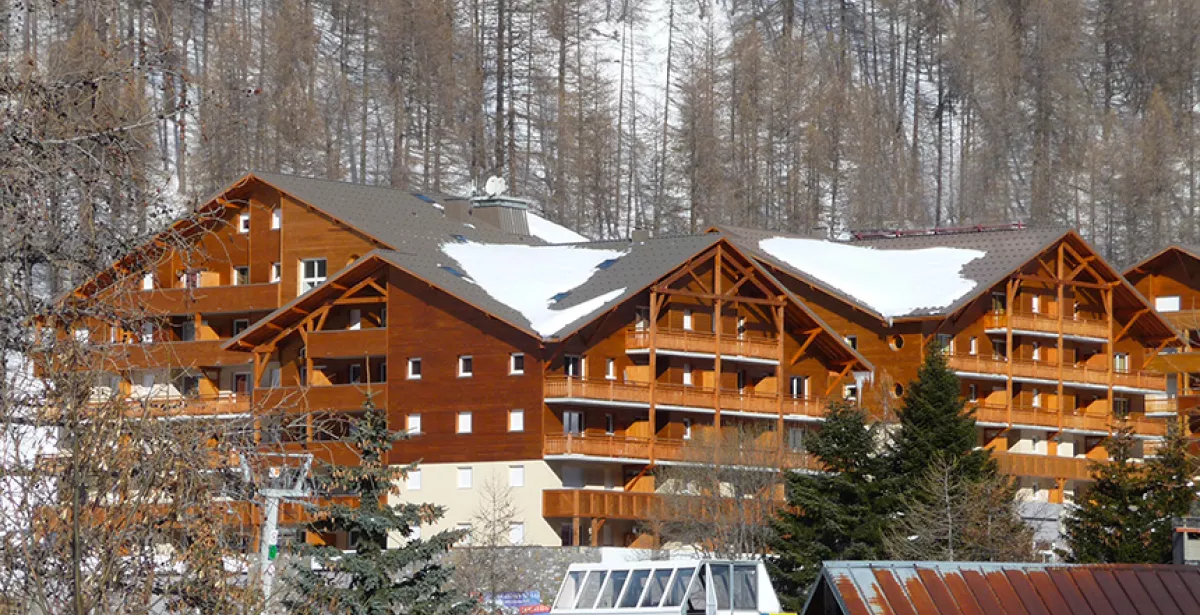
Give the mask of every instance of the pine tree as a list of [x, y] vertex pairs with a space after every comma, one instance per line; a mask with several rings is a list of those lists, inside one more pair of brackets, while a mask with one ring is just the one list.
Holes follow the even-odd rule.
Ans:
[[829, 471], [814, 475], [795, 473], [788, 476], [786, 488], [787, 505], [771, 525], [775, 535], [771, 545], [774, 552], [769, 564], [775, 584], [782, 597], [786, 610], [798, 612], [809, 587], [816, 579], [823, 559], [876, 559], [883, 554], [883, 537], [888, 518], [897, 504], [892, 481], [887, 479], [888, 463], [878, 451], [876, 431], [867, 426], [865, 413], [858, 408], [836, 403], [831, 405], [822, 430], [809, 440], [809, 450]]
[[[300, 564], [293, 567], [283, 603], [290, 612], [309, 614], [323, 613], [386, 614], [401, 612], [429, 615], [461, 615], [470, 611], [472, 603], [447, 589], [452, 569], [437, 562], [461, 536], [461, 532], [441, 532], [425, 540], [411, 537], [413, 527], [438, 520], [444, 512], [438, 507], [408, 503], [391, 506], [385, 502], [394, 485], [416, 466], [388, 466], [387, 455], [394, 442], [407, 436], [388, 430], [386, 414], [367, 399], [362, 417], [351, 422], [352, 441], [362, 454], [360, 466], [325, 466], [314, 478], [320, 493], [338, 491], [357, 496], [358, 505], [328, 504], [319, 506], [309, 529], [315, 532], [347, 532], [353, 543], [349, 553], [328, 545], [304, 547]], [[389, 536], [402, 539], [398, 547], [388, 548]]]
[[1064, 522], [1066, 543], [1069, 549], [1063, 553], [1069, 561], [1080, 563], [1170, 563], [1172, 554], [1171, 518], [1186, 515], [1196, 497], [1190, 480], [1195, 474], [1195, 461], [1188, 453], [1186, 439], [1173, 430], [1156, 457], [1143, 464], [1135, 463], [1131, 454], [1134, 443], [1132, 433], [1126, 428], [1110, 438], [1107, 445], [1112, 462], [1095, 464], [1093, 470], [1095, 481], [1075, 508], [1070, 510]]
[[936, 344], [928, 349], [916, 379], [910, 382], [904, 395], [902, 408], [898, 412], [900, 425], [893, 447], [893, 458], [898, 476], [906, 485], [914, 485], [923, 477], [931, 461], [938, 457], [956, 465], [964, 480], [973, 481], [994, 475], [996, 468], [986, 449], [976, 449], [977, 435], [973, 411], [964, 407], [959, 380], [949, 368], [944, 354]]

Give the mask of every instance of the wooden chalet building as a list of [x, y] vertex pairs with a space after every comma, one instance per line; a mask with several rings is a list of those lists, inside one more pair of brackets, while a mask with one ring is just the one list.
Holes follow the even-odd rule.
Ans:
[[1176, 400], [1174, 405], [1163, 410], [1166, 416], [1184, 415], [1183, 425], [1192, 437], [1200, 433], [1200, 354], [1200, 287], [1200, 250], [1181, 245], [1170, 245], [1130, 267], [1125, 273], [1126, 278], [1152, 303], [1156, 311], [1171, 324], [1185, 343], [1182, 347], [1165, 349], [1152, 363], [1152, 367], [1166, 374], [1167, 394]]
[[184, 396], [188, 413], [255, 419], [254, 440], [265, 447], [311, 451], [332, 461], [354, 462], [342, 443], [346, 414], [360, 411], [367, 397], [386, 410], [393, 428], [413, 435], [393, 451], [393, 463], [422, 462], [394, 497], [445, 505], [449, 512], [437, 529], [468, 525], [490, 484], [512, 489], [519, 512], [511, 537], [527, 544], [646, 545], [636, 530], [656, 506], [653, 467], [697, 460], [713, 432], [736, 427], [754, 435], [752, 464], [791, 469], [814, 468], [803, 449], [804, 433], [819, 427], [829, 399], [852, 399], [887, 418], [932, 342], [941, 341], [979, 418], [981, 443], [997, 452], [1004, 470], [1020, 477], [1027, 497], [1061, 503], [1086, 477], [1087, 461], [1106, 457], [1101, 441], [1119, 424], [1131, 424], [1144, 439], [1163, 435], [1166, 423], [1151, 414], [1168, 407], [1166, 377], [1142, 371], [1147, 362], [1179, 339], [1143, 297], [1072, 231], [1018, 230], [833, 242], [744, 229], [714, 228], [700, 235], [591, 243], [528, 212], [525, 202], [505, 197], [462, 199], [255, 172], [226, 188], [173, 229], [172, 241], [158, 240], [122, 260], [113, 270], [135, 270], [139, 261], [156, 263], [152, 274], [122, 290], [104, 275], [75, 291], [83, 299], [128, 301], [153, 315], [139, 332], [101, 324], [89, 333], [110, 351], [95, 393], [169, 407]]
[[962, 383], [964, 399], [975, 406], [981, 445], [992, 449], [1004, 472], [1020, 477], [1021, 497], [1057, 505], [1070, 498], [1081, 482], [1088, 480], [1088, 462], [1108, 458], [1102, 442], [1118, 425], [1132, 426], [1142, 442], [1160, 439], [1166, 432], [1165, 416], [1175, 403], [1167, 397], [1167, 377], [1146, 368], [1160, 351], [1181, 344], [1173, 329], [1151, 308], [1146, 299], [1073, 230], [1044, 229], [973, 230], [867, 237], [840, 243], [755, 230], [717, 227], [760, 262], [876, 367], [871, 384], [862, 393], [864, 406], [887, 415], [898, 403], [933, 341], [942, 348]]

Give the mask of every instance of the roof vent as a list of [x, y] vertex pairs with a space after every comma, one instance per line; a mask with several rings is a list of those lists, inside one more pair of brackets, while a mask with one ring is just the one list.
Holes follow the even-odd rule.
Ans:
[[641, 227], [635, 227], [631, 234], [631, 241], [635, 243], [643, 243], [649, 240], [651, 236], [650, 231]]
[[494, 176], [487, 180], [483, 189], [484, 194], [471, 197], [471, 214], [476, 217], [498, 228], [505, 233], [516, 235], [530, 235], [527, 214], [529, 201], [505, 195], [507, 188], [507, 183], [502, 177]]

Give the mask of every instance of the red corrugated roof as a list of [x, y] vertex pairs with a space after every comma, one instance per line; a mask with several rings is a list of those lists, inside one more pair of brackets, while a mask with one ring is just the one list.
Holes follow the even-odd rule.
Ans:
[[1200, 567], [1157, 565], [1083, 565], [951, 562], [826, 562], [819, 581], [804, 611], [805, 615], [822, 615], [840, 612], [845, 615], [1126, 615], [1200, 615]]

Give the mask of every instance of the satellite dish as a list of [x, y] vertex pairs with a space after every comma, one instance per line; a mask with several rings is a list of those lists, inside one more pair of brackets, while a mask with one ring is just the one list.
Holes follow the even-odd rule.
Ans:
[[495, 197], [501, 195], [506, 192], [508, 186], [506, 181], [503, 177], [497, 176], [491, 176], [486, 182], [484, 188], [485, 194], [490, 197]]

